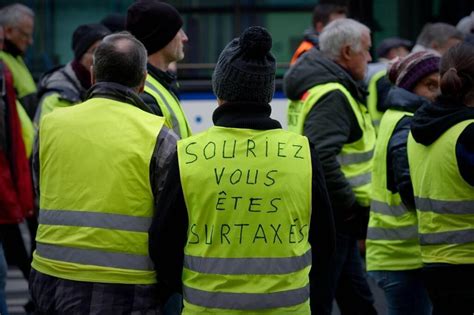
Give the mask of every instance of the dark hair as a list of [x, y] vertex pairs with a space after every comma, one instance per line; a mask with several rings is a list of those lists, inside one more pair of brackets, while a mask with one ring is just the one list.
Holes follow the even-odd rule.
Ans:
[[147, 54], [146, 50], [142, 43], [135, 38], [134, 36], [127, 32], [120, 32], [105, 37], [95, 51], [93, 64], [94, 74], [97, 82], [112, 82], [121, 84], [130, 88], [138, 88], [143, 81], [146, 74]]
[[324, 26], [328, 24], [330, 16], [330, 15], [335, 13], [338, 14], [347, 14], [347, 7], [342, 5], [332, 4], [318, 4], [314, 7], [312, 21], [314, 28], [318, 22], [321, 22]]
[[440, 85], [442, 96], [458, 102], [466, 103], [466, 100], [474, 99], [474, 46], [466, 43], [462, 43], [450, 48], [441, 58], [440, 71], [441, 78]]

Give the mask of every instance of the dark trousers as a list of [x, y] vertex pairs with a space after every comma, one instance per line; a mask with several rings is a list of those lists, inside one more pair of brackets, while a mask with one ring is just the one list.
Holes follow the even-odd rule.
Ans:
[[365, 315], [378, 314], [373, 306], [374, 300], [367, 281], [367, 276], [363, 266], [362, 260], [359, 252], [356, 238], [342, 233], [336, 233], [336, 250], [331, 263], [327, 270], [314, 271], [315, 284], [312, 288], [311, 297], [312, 311], [316, 314], [331, 314], [333, 301], [335, 297], [342, 315], [350, 315], [363, 314]]
[[5, 257], [9, 265], [13, 265], [18, 267], [21, 271], [25, 279], [28, 280], [30, 271], [30, 265], [31, 261], [26, 249], [23, 238], [22, 239], [21, 231], [18, 224], [5, 224], [0, 227], [0, 232], [2, 240]]
[[429, 265], [423, 269], [423, 279], [431, 300], [433, 307], [433, 315], [449, 315], [453, 314], [460, 315], [470, 315], [474, 314], [474, 265], [451, 265], [446, 264], [442, 265]]

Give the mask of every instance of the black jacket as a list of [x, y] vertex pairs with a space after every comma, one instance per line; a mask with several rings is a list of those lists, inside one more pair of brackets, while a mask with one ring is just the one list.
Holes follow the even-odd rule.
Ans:
[[[162, 196], [158, 201], [156, 213], [149, 232], [149, 251], [157, 272], [158, 281], [163, 295], [168, 295], [172, 292], [181, 292], [182, 283], [181, 278], [183, 266], [184, 250], [187, 240], [188, 218], [180, 178], [177, 153], [174, 155]], [[312, 190], [312, 213], [309, 234], [309, 241], [312, 245], [313, 266], [312, 271], [326, 269], [335, 247], [335, 237], [334, 226], [330, 203], [327, 194], [325, 181], [317, 154], [311, 149], [313, 173]], [[282, 128], [280, 123], [270, 118], [271, 109], [269, 105], [250, 103], [228, 103], [218, 107], [213, 114], [213, 121], [216, 126], [265, 130]]]
[[[399, 192], [403, 203], [410, 209], [415, 209], [413, 191], [408, 163], [407, 148], [407, 141], [412, 119], [412, 116], [406, 116], [399, 121], [394, 130], [389, 141], [387, 149], [387, 188], [394, 193]], [[414, 113], [419, 107], [430, 102], [427, 99], [405, 90], [394, 86], [388, 93], [384, 108]]]
[[[433, 104], [426, 104], [419, 109], [415, 114], [412, 121], [411, 130], [413, 136], [416, 142], [428, 146], [435, 142], [443, 133], [456, 124], [465, 120], [474, 119], [474, 108], [459, 104], [442, 97], [441, 97]], [[456, 144], [456, 157], [460, 173], [463, 178], [469, 185], [474, 186], [474, 122], [466, 127], [459, 137]]]
[[[313, 107], [307, 116], [304, 126], [304, 134], [314, 146], [319, 155], [324, 172], [329, 194], [336, 218], [336, 223], [344, 221], [359, 213], [368, 211], [368, 209], [362, 209], [355, 201], [355, 197], [352, 188], [346, 179], [336, 158], [344, 144], [355, 142], [362, 137], [362, 131], [353, 112], [349, 102], [341, 91], [332, 91], [323, 96]], [[366, 91], [361, 87], [363, 83], [358, 83], [339, 65], [325, 57], [317, 49], [313, 49], [301, 57], [288, 71], [284, 77], [284, 91], [287, 97], [292, 100], [298, 100], [309, 89], [317, 85], [333, 82], [341, 83], [358, 102], [365, 103]]]

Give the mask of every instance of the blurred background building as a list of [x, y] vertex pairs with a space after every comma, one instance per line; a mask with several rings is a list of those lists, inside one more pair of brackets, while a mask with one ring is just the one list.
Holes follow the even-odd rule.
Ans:
[[[186, 57], [178, 66], [178, 75], [184, 90], [199, 88], [195, 80], [209, 80], [214, 63], [225, 44], [249, 25], [261, 25], [269, 29], [274, 39], [273, 50], [279, 65], [278, 76], [282, 76], [295, 49], [301, 40], [304, 30], [310, 26], [313, 6], [319, 1], [291, 0], [173, 0], [168, 2], [176, 7], [185, 18], [185, 30], [190, 40], [186, 48]], [[71, 35], [74, 29], [80, 24], [98, 22], [110, 13], [126, 14], [127, 8], [134, 0], [20, 0], [20, 2], [32, 8], [36, 15], [34, 39], [34, 45], [30, 48], [26, 57], [26, 61], [36, 79], [42, 73], [56, 65], [65, 63], [72, 58]], [[320, 2], [344, 4], [349, 6], [349, 16], [363, 22], [373, 30], [373, 48], [385, 37], [399, 36], [414, 41], [424, 24], [428, 22], [444, 22], [456, 25], [459, 20], [474, 10], [474, 1], [470, 0], [321, 0]], [[0, 7], [15, 2], [0, 0]], [[188, 80], [195, 81], [188, 84]]]

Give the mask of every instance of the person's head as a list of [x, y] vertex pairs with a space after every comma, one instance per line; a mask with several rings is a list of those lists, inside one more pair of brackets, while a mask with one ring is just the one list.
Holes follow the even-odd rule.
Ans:
[[5, 39], [14, 44], [21, 53], [25, 53], [27, 49], [33, 42], [34, 18], [34, 12], [28, 7], [18, 3], [4, 7], [0, 11], [0, 23], [4, 28]]
[[224, 48], [219, 57], [212, 76], [212, 83], [213, 91], [218, 99], [219, 104], [238, 101], [243, 102], [269, 103], [273, 97], [275, 86], [276, 60], [270, 51], [272, 46], [272, 38], [265, 28], [257, 26], [253, 26], [246, 29], [239, 38], [234, 39]]
[[183, 21], [177, 10], [171, 5], [155, 0], [138, 0], [129, 7], [127, 12], [126, 29], [142, 42], [146, 48], [149, 56], [159, 52], [167, 63], [184, 59], [184, 44], [188, 39], [185, 33], [182, 29]]
[[440, 57], [433, 53], [425, 51], [412, 53], [403, 58], [399, 58], [396, 60], [389, 66], [387, 74], [390, 81], [395, 85], [408, 91], [423, 97], [433, 102], [439, 94], [439, 71]]
[[431, 49], [436, 51], [442, 56], [450, 47], [454, 46], [463, 41], [463, 34], [453, 26], [449, 24], [443, 23], [434, 23], [432, 24], [426, 24], [423, 28], [420, 34], [417, 39], [416, 43], [426, 48]]
[[440, 69], [441, 81], [440, 85], [442, 96], [446, 97], [474, 108], [474, 45], [463, 43], [449, 49], [441, 59]]
[[314, 8], [312, 18], [312, 24], [316, 32], [320, 33], [326, 25], [334, 20], [341, 18], [346, 18], [347, 14], [347, 7], [342, 5], [333, 4], [325, 3], [318, 3]]
[[383, 40], [377, 47], [376, 52], [377, 58], [382, 59], [380, 58], [391, 60], [397, 57], [403, 58], [410, 53], [410, 50], [413, 45], [411, 41], [397, 37], [390, 37], [392, 38], [387, 38]]
[[111, 33], [120, 32], [125, 30], [126, 18], [126, 16], [122, 14], [116, 13], [110, 13], [101, 20], [100, 23], [109, 29]]
[[146, 71], [147, 57], [146, 50], [142, 43], [130, 34], [126, 32], [122, 32], [109, 35], [104, 38], [97, 48], [93, 56], [92, 79], [92, 83], [101, 82], [111, 82], [120, 84], [135, 90], [137, 92], [142, 92], [146, 76]]
[[366, 26], [352, 19], [337, 19], [326, 26], [321, 34], [319, 39], [320, 49], [323, 54], [328, 58], [334, 61], [348, 71], [355, 80], [362, 80], [365, 76], [367, 64], [372, 60], [369, 51], [371, 46], [370, 29]]
[[470, 15], [465, 17], [460, 20], [456, 26], [456, 28], [460, 31], [465, 35], [472, 34], [474, 34], [474, 10]]
[[74, 59], [84, 66], [88, 71], [92, 64], [92, 57], [97, 47], [105, 36], [109, 35], [110, 31], [106, 27], [101, 24], [85, 24], [77, 27], [73, 33], [72, 42], [72, 48], [74, 52]]

